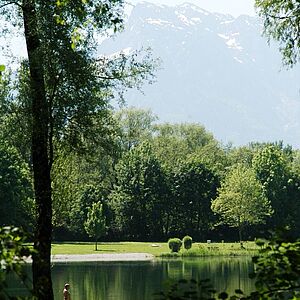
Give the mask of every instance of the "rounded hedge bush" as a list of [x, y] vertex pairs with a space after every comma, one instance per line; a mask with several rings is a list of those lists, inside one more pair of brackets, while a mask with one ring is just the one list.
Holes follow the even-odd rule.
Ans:
[[173, 252], [179, 252], [181, 248], [182, 244], [182, 241], [178, 238], [172, 238], [168, 240], [168, 245], [172, 253]]
[[191, 248], [192, 248], [192, 237], [188, 236], [185, 236], [183, 239], [183, 244], [185, 249], [188, 250]]

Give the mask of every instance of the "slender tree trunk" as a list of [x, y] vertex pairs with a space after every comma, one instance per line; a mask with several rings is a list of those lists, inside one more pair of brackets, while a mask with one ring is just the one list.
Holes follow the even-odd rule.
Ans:
[[33, 256], [33, 262], [32, 266], [33, 276], [33, 286], [36, 297], [40, 300], [52, 300], [53, 296], [50, 259], [51, 249], [52, 219], [51, 187], [50, 170], [48, 152], [48, 138], [49, 110], [45, 91], [43, 67], [43, 62], [38, 32], [37, 19], [34, 0], [23, 0], [23, 15], [25, 35], [29, 63], [30, 75], [31, 98], [32, 130], [32, 147], [31, 145], [33, 167], [35, 199], [38, 211], [38, 215], [34, 240], [34, 248], [36, 252]]
[[169, 227], [170, 217], [169, 213], [167, 213], [166, 223], [164, 233], [164, 237], [166, 237], [168, 235], [169, 231]]
[[242, 235], [242, 225], [239, 225], [238, 229], [239, 231], [239, 239], [241, 248], [243, 248]]

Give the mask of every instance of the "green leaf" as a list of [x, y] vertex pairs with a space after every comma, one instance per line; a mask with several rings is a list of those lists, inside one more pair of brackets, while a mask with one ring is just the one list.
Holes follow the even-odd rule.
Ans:
[[218, 298], [221, 299], [227, 299], [228, 298], [228, 294], [225, 292], [223, 292], [219, 294]]

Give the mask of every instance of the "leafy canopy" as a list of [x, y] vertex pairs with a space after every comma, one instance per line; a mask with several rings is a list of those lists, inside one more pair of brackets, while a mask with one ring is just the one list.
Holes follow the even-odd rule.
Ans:
[[221, 222], [240, 229], [245, 225], [250, 224], [255, 224], [264, 223], [265, 218], [273, 213], [268, 199], [265, 197], [263, 187], [256, 177], [255, 172], [251, 169], [239, 164], [230, 171], [225, 178], [219, 190], [218, 189], [219, 195], [214, 201], [213, 199], [211, 207], [216, 214], [220, 215]]
[[271, 38], [279, 42], [281, 52], [283, 56], [283, 60], [286, 65], [291, 67], [299, 61], [300, 57], [300, 2], [297, 0], [256, 0], [255, 2], [258, 13], [262, 17], [264, 24], [264, 31], [270, 40]]
[[89, 236], [95, 238], [96, 242], [96, 251], [97, 249], [97, 243], [98, 239], [106, 233], [106, 221], [105, 217], [103, 213], [103, 207], [100, 201], [96, 203], [93, 203], [91, 207], [90, 207], [87, 215], [87, 219], [84, 224], [85, 229]]

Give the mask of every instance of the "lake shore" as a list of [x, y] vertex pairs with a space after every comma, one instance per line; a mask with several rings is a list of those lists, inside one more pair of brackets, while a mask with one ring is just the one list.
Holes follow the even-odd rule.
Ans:
[[[161, 257], [165, 258], [182, 257], [192, 257], [215, 256], [243, 256], [245, 255], [252, 256], [258, 253], [259, 247], [253, 242], [244, 242], [244, 246], [242, 249], [239, 243], [199, 243], [195, 242], [190, 250], [181, 249], [180, 253], [171, 253], [167, 243], [155, 242], [106, 242], [98, 243], [98, 250], [96, 251], [93, 243], [79, 242], [65, 242], [61, 243], [52, 243], [52, 257], [56, 257], [57, 261], [62, 254], [76, 261], [85, 257], [91, 256], [91, 259], [108, 260], [122, 260], [123, 257], [126, 260], [148, 260], [148, 257]], [[75, 258], [78, 254], [79, 258]], [[61, 259], [65, 259], [63, 255]]]
[[[116, 262], [121, 261], [150, 261], [154, 259], [155, 257], [154, 255], [147, 253], [113, 253], [107, 254], [109, 253], [105, 254], [63, 254], [51, 255], [51, 262], [61, 263], [74, 262], [83, 262], [112, 261]], [[31, 263], [32, 259], [30, 258], [25, 260], [27, 261], [25, 262]]]

